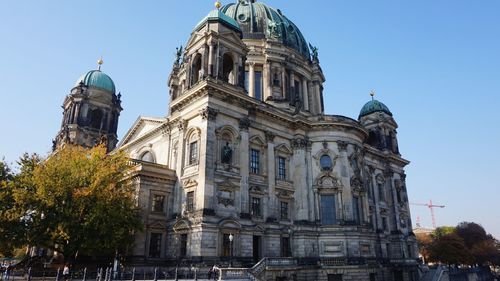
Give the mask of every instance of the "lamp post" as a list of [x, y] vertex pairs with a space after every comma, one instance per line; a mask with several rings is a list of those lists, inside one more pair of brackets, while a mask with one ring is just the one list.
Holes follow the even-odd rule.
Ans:
[[230, 246], [230, 267], [232, 267], [232, 263], [233, 247], [233, 243], [232, 245], [234, 237], [232, 233], [231, 232], [229, 236]]

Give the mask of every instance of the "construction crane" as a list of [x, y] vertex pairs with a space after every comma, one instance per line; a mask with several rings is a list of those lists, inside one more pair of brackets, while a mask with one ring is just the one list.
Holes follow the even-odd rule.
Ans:
[[442, 205], [437, 205], [433, 204], [432, 200], [429, 200], [429, 203], [410, 203], [411, 205], [422, 206], [428, 207], [430, 210], [432, 219], [432, 223], [434, 230], [436, 227], [436, 222], [435, 217], [434, 208], [443, 208], [446, 206]]

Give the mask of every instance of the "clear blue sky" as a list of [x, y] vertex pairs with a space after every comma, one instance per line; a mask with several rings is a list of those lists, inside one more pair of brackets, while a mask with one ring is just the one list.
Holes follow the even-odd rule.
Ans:
[[[500, 160], [500, 2], [496, 0], [423, 0], [415, 1], [377, 0], [321, 0], [301, 1], [267, 0], [268, 4], [280, 10], [299, 26], [307, 40], [319, 48], [320, 61], [327, 80], [325, 87], [326, 113], [344, 115], [356, 118], [362, 105], [369, 100], [369, 91], [375, 89], [378, 98], [390, 108], [399, 125], [399, 144], [403, 156], [412, 162], [407, 168], [407, 183], [411, 202], [424, 202], [429, 200], [446, 205], [445, 209], [436, 210], [438, 225], [454, 225], [463, 220], [481, 223], [490, 232], [500, 239], [500, 195], [499, 190]], [[12, 163], [25, 151], [45, 154], [51, 149], [51, 140], [59, 130], [62, 114], [61, 106], [65, 96], [82, 73], [95, 68], [98, 57], [102, 55], [104, 59], [103, 71], [112, 77], [122, 95], [124, 109], [119, 122], [119, 138], [123, 135], [139, 115], [166, 116], [168, 99], [167, 80], [174, 57], [175, 47], [186, 43], [192, 29], [213, 7], [213, 0], [113, 1], [98, 0], [76, 1], [59, 0], [35, 1], [7, 1], [0, 1], [0, 117], [1, 122], [0, 155]], [[431, 226], [429, 210], [424, 207], [412, 207], [413, 222], [419, 216], [423, 225]]]

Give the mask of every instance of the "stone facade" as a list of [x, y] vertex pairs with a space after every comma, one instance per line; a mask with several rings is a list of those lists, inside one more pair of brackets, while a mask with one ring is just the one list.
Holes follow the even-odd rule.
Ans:
[[[118, 149], [125, 150], [136, 162], [134, 178], [145, 223], [144, 233], [137, 235], [133, 256], [146, 264], [181, 260], [187, 263], [222, 264], [253, 268], [259, 280], [415, 280], [417, 248], [411, 225], [404, 168], [409, 162], [399, 155], [396, 137], [397, 124], [389, 111], [375, 109], [356, 120], [342, 116], [324, 114], [322, 85], [325, 80], [316, 54], [310, 57], [271, 36], [260, 38], [250, 35], [223, 14], [224, 7], [201, 22], [193, 32], [184, 51], [179, 55], [169, 79], [170, 94], [169, 113], [165, 118], [139, 118], [125, 136]], [[253, 1], [242, 1], [241, 5], [262, 5]], [[265, 263], [265, 270], [258, 272], [255, 268]]]

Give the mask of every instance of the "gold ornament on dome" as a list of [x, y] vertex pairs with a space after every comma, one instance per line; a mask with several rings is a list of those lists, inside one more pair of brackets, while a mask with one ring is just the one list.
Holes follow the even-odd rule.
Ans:
[[216, 1], [215, 3], [215, 7], [218, 9], [219, 9], [223, 6], [222, 5], [220, 1]]
[[102, 69], [101, 68], [101, 66], [104, 62], [102, 58], [103, 57], [100, 57], [97, 62], [98, 66], [98, 70]]

